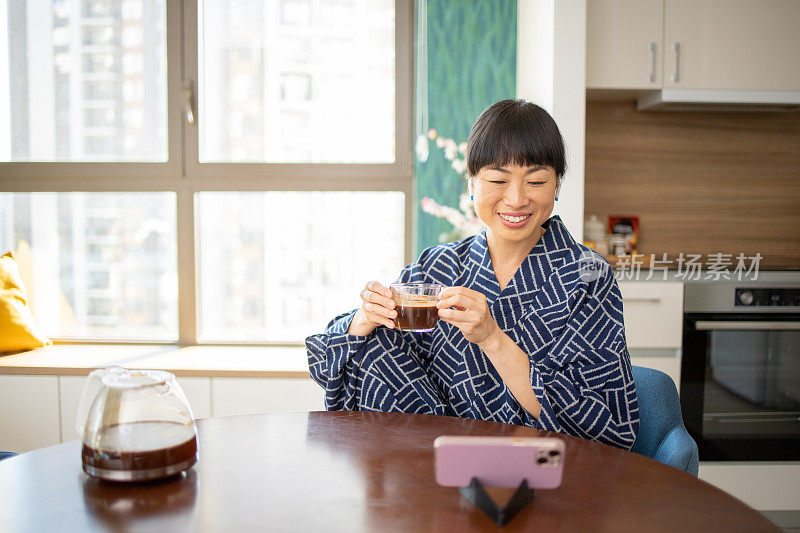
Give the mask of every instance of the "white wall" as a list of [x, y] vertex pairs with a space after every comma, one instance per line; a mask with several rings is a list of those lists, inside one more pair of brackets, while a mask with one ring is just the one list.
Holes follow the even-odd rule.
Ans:
[[518, 0], [517, 17], [518, 44], [517, 55], [517, 97], [535, 102], [550, 112], [561, 130], [566, 146], [568, 168], [554, 213], [560, 215], [575, 239], [581, 241], [583, 234], [585, 135], [586, 7], [586, 0]]

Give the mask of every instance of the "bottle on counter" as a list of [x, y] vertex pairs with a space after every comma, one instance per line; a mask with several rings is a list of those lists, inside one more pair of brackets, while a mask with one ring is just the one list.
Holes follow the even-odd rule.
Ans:
[[592, 215], [584, 222], [584, 244], [594, 249], [604, 255], [608, 255], [608, 245], [605, 225], [596, 215]]

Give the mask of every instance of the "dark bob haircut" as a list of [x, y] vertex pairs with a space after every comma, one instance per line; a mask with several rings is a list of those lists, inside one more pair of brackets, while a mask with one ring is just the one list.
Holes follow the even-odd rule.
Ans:
[[566, 170], [565, 149], [562, 136], [554, 120], [547, 111], [535, 104], [519, 99], [508, 99], [497, 102], [484, 110], [473, 125], [467, 143], [467, 168], [470, 176], [474, 176], [482, 169], [488, 166], [505, 166], [511, 164], [522, 166], [545, 165], [554, 169], [560, 184]]

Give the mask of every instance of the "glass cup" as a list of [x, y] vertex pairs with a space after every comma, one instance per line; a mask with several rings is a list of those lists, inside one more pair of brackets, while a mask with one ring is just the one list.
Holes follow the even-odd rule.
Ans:
[[397, 329], [405, 331], [418, 332], [428, 332], [434, 330], [438, 317], [438, 310], [436, 306], [438, 297], [444, 286], [434, 283], [395, 283], [390, 286], [397, 313], [397, 317], [394, 322]]

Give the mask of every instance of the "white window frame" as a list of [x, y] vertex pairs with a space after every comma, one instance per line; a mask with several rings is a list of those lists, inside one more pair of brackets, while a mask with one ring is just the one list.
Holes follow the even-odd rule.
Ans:
[[[195, 193], [207, 191], [397, 191], [405, 194], [404, 259], [411, 262], [414, 245], [414, 192], [412, 142], [412, 102], [413, 0], [395, 0], [395, 162], [386, 164], [199, 163], [199, 157], [198, 112], [195, 92], [191, 103], [195, 119], [193, 124], [187, 123], [184, 85], [196, 91], [198, 75], [198, 0], [166, 0], [168, 131], [168, 160], [164, 162], [0, 162], [0, 192], [128, 192], [143, 191], [176, 193], [176, 222], [178, 289], [178, 339], [174, 344], [183, 346], [199, 344], [199, 304], [197, 236]], [[149, 344], [155, 341], [139, 340], [55, 339], [60, 343], [104, 343]], [[201, 344], [286, 345], [285, 343], [225, 342], [205, 342]]]

